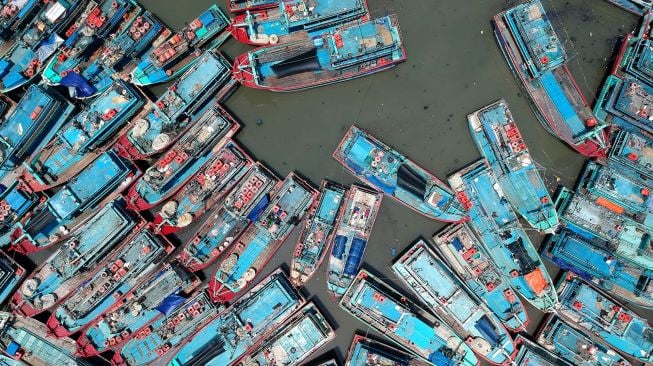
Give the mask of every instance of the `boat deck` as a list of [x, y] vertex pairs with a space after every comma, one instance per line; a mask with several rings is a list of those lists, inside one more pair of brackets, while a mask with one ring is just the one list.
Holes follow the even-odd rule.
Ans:
[[650, 86], [636, 79], [622, 79], [613, 75], [609, 75], [605, 82], [595, 109], [595, 113], [598, 118], [602, 118], [624, 129], [636, 132], [640, 129], [652, 135], [653, 131], [653, 87]]
[[9, 232], [15, 224], [34, 211], [38, 205], [47, 200], [47, 196], [43, 194], [34, 192], [21, 180], [16, 180], [13, 184], [4, 188], [0, 194], [0, 208], [5, 209], [0, 211], [0, 235]]
[[609, 159], [632, 169], [646, 177], [649, 180], [653, 180], [653, 140], [640, 135], [625, 131], [618, 131], [615, 136], [609, 155]]
[[[370, 362], [375, 365], [410, 366], [426, 366], [430, 364], [404, 351], [382, 342], [356, 334], [349, 349], [345, 365], [364, 365]], [[322, 366], [337, 366], [334, 360], [332, 364], [319, 365]]]
[[0, 253], [0, 304], [4, 303], [13, 293], [16, 287], [23, 279], [27, 273], [25, 269], [17, 263], [10, 257], [4, 253]]
[[517, 365], [540, 366], [572, 366], [572, 364], [558, 357], [540, 346], [536, 343], [532, 342], [523, 336], [517, 334], [516, 341], [519, 345], [518, 349], [519, 349], [517, 356], [513, 362]]

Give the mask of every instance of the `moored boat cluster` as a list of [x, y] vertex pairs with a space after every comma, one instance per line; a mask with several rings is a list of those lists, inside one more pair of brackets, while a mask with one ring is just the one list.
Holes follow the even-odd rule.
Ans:
[[[92, 364], [91, 357], [105, 357], [112, 365], [301, 365], [335, 337], [336, 329], [316, 300], [307, 298], [301, 290], [323, 265], [326, 269], [326, 288], [342, 309], [382, 335], [384, 339], [356, 333], [345, 361], [346, 365], [475, 365], [482, 361], [498, 365], [628, 365], [630, 360], [653, 363], [653, 328], [628, 305], [653, 309], [653, 213], [652, 128], [651, 13], [644, 14], [640, 31], [627, 35], [592, 111], [567, 67], [567, 55], [539, 0], [513, 7], [493, 17], [496, 38], [511, 70], [532, 101], [535, 114], [546, 129], [589, 159], [573, 191], [561, 186], [552, 197], [505, 100], [495, 102], [468, 115], [469, 132], [482, 158], [441, 180], [369, 132], [354, 125], [345, 134], [332, 157], [363, 183], [346, 187], [325, 178], [318, 187], [295, 171], [282, 178], [248, 153], [233, 137], [242, 125], [222, 106], [238, 84], [273, 91], [296, 91], [352, 79], [391, 68], [406, 59], [396, 15], [372, 19], [365, 0], [230, 0], [231, 20], [214, 4], [176, 33], [133, 0], [80, 0], [32, 1], [0, 0], [0, 92], [25, 91], [18, 103], [3, 95], [0, 101], [0, 299], [10, 311], [0, 313], [3, 363], [39, 365]], [[391, 267], [401, 288], [362, 265], [384, 195], [431, 219], [449, 223], [430, 240], [419, 238], [393, 260]], [[288, 267], [260, 276], [296, 227], [299, 234]], [[229, 37], [258, 47], [230, 62], [218, 49]], [[530, 320], [526, 304], [549, 314], [533, 339], [525, 335]], [[50, 255], [30, 272], [17, 263], [13, 255], [31, 256], [46, 249]], [[164, 82], [171, 83], [154, 102], [141, 87]], [[555, 285], [542, 257], [567, 270]], [[529, 232], [547, 235], [538, 254]], [[185, 233], [188, 239], [176, 247], [170, 234]], [[213, 269], [204, 283], [199, 273], [212, 265]]]

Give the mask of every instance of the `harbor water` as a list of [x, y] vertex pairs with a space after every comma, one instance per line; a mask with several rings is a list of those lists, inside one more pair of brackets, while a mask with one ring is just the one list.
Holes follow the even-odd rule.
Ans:
[[[408, 57], [406, 62], [389, 71], [347, 82], [297, 93], [276, 93], [239, 87], [224, 105], [244, 126], [235, 137], [255, 158], [264, 162], [282, 178], [293, 170], [310, 179], [317, 188], [324, 177], [345, 185], [357, 181], [330, 156], [348, 128], [354, 123], [401, 152], [443, 180], [451, 173], [480, 158], [468, 129], [466, 115], [503, 97], [507, 101], [533, 157], [541, 167], [541, 173], [552, 192], [559, 183], [571, 188], [585, 159], [545, 131], [535, 118], [528, 101], [509, 69], [495, 41], [490, 22], [492, 16], [517, 3], [503, 0], [367, 0], [373, 18], [393, 13], [398, 15]], [[569, 67], [588, 101], [591, 105], [609, 66], [619, 36], [636, 28], [638, 18], [604, 1], [592, 0], [542, 0], [544, 6], [571, 57]], [[428, 239], [444, 225], [427, 219], [386, 197], [383, 203], [367, 248], [363, 266], [400, 287], [389, 267], [393, 258], [419, 237]], [[326, 290], [326, 260], [304, 290], [324, 310], [336, 330], [337, 338], [311, 357], [316, 358], [330, 350], [343, 360], [355, 332], [377, 334], [339, 308]], [[212, 0], [139, 0], [142, 4], [173, 29], [179, 29], [209, 6]], [[298, 234], [296, 229], [258, 278], [269, 273], [281, 265], [288, 266]], [[230, 59], [252, 48], [230, 40], [220, 50]], [[527, 304], [531, 321], [528, 329], [531, 334], [540, 324], [543, 315]], [[533, 231], [532, 237], [537, 247], [543, 237]], [[151, 88], [154, 95], [162, 93], [165, 86]], [[547, 263], [554, 279], [559, 269]], [[179, 233], [180, 240], [184, 239], [192, 227]], [[642, 315], [650, 319], [651, 313], [634, 308]], [[204, 271], [208, 277], [215, 270], [213, 265]], [[226, 11], [226, 0], [217, 4]]]

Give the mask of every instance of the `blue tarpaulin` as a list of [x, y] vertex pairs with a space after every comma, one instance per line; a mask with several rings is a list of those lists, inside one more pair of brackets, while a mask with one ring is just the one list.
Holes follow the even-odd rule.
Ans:
[[186, 299], [183, 297], [174, 294], [165, 298], [155, 309], [167, 316], [168, 315], [177, 308], [177, 306], [184, 302]]
[[17, 351], [20, 349], [20, 345], [17, 343], [13, 341], [11, 341], [8, 345], [6, 349], [7, 354], [13, 357], [14, 356], [15, 356]]
[[491, 346], [495, 346], [500, 340], [501, 336], [497, 332], [494, 326], [487, 316], [483, 315], [478, 321], [475, 325], [475, 327], [484, 337], [491, 345]]
[[247, 216], [247, 220], [248, 219], [253, 222], [257, 220], [260, 215], [265, 209], [267, 207], [269, 203], [269, 199], [267, 195], [264, 195], [261, 199], [257, 204]]
[[335, 238], [332, 253], [333, 256], [338, 259], [342, 259], [345, 250], [345, 246], [347, 241], [347, 236], [337, 235]]
[[356, 275], [362, 261], [363, 254], [365, 250], [366, 240], [358, 238], [354, 238], [352, 242], [348, 257], [345, 265], [344, 272], [346, 274], [352, 276]]
[[96, 91], [95, 87], [94, 87], [89, 83], [82, 76], [75, 72], [72, 71], [62, 78], [60, 82], [62, 86], [72, 87], [73, 93], [72, 97], [82, 98], [92, 96]]

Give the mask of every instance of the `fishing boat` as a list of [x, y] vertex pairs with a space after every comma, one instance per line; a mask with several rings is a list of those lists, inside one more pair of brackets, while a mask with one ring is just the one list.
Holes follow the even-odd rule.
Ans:
[[229, 249], [225, 254], [222, 261], [209, 281], [208, 292], [213, 301], [222, 303], [229, 301], [237, 294], [245, 289], [273, 256], [286, 239], [294, 227], [299, 224], [318, 194], [317, 190], [309, 183], [292, 171], [275, 190], [266, 207], [264, 205], [267, 199], [258, 204], [256, 212], [251, 212], [252, 223]]
[[171, 36], [163, 43], [148, 50], [147, 54], [131, 73], [131, 81], [136, 85], [143, 86], [170, 81], [178, 77], [196, 63], [201, 53], [200, 48], [212, 49], [216, 48], [226, 39], [227, 31], [212, 44], [206, 45], [229, 25], [229, 20], [218, 6], [214, 4], [178, 32]]
[[469, 223], [447, 226], [433, 237], [436, 251], [456, 274], [464, 281], [466, 286], [483, 301], [488, 308], [494, 313], [505, 327], [514, 332], [525, 331], [529, 323], [529, 319], [523, 303], [510, 286], [510, 282], [505, 280], [501, 273], [501, 269], [494, 263], [480, 239], [473, 231]]
[[102, 267], [97, 268], [95, 273], [85, 280], [81, 286], [61, 301], [59, 305], [52, 313], [46, 324], [49, 330], [57, 337], [67, 336], [78, 331], [104, 313], [121, 299], [122, 295], [132, 290], [140, 280], [163, 264], [163, 260], [173, 251], [174, 247], [169, 241], [162, 237], [158, 237], [152, 233], [151, 228], [146, 228], [134, 233], [124, 240], [120, 246], [114, 250]]
[[156, 361], [161, 364], [167, 364], [174, 351], [184, 342], [195, 334], [224, 310], [211, 302], [205, 291], [199, 291], [189, 298], [178, 296], [168, 298], [158, 307], [164, 316], [158, 318], [152, 322], [145, 328], [146, 332], [138, 337], [134, 337], [127, 341], [120, 349], [116, 351], [111, 361], [112, 365], [119, 366], [131, 366], [148, 365]]
[[641, 362], [648, 363], [653, 362], [653, 329], [648, 325], [647, 321], [623, 305], [612, 299], [608, 295], [593, 287], [572, 274], [564, 275], [558, 285], [558, 291], [560, 302], [558, 306], [557, 313], [563, 320], [577, 329], [593, 335], [614, 349]]
[[42, 205], [47, 202], [48, 196], [41, 192], [34, 192], [23, 180], [19, 178], [8, 186], [0, 185], [0, 241], [7, 243], [12, 239], [4, 237], [11, 234], [17, 223], [27, 219], [36, 211], [38, 206]]
[[228, 0], [228, 8], [230, 12], [237, 13], [247, 11], [251, 11], [271, 8], [278, 7], [282, 0]]
[[29, 219], [19, 223], [13, 228], [13, 237], [9, 249], [25, 254], [41, 251], [63, 240], [93, 215], [97, 209], [119, 196], [141, 173], [136, 166], [116, 155], [114, 151], [110, 150], [100, 156], [49, 198]]
[[562, 228], [559, 233], [548, 238], [542, 246], [541, 252], [543, 257], [548, 259], [562, 268], [571, 271], [605, 291], [627, 302], [646, 308], [653, 308], [653, 270], [634, 263], [627, 257], [615, 256], [611, 249], [611, 244], [603, 240], [580, 235]]
[[627, 11], [637, 15], [641, 16], [648, 12], [653, 4], [651, 0], [609, 0], [607, 1]]
[[149, 112], [141, 118], [137, 118], [130, 130], [121, 136], [117, 143], [117, 148], [123, 156], [133, 159], [144, 159], [157, 153], [162, 152], [174, 143], [178, 138], [189, 130], [207, 112], [206, 119], [212, 115], [220, 111], [209, 106], [204, 107], [207, 102], [215, 97], [218, 91], [217, 101], [221, 101], [221, 95], [231, 89], [234, 85], [230, 82], [229, 71], [230, 65], [225, 58], [215, 52], [205, 52], [198, 61], [161, 95]]
[[194, 176], [207, 164], [225, 153], [229, 149], [225, 146], [240, 126], [221, 108], [213, 107], [201, 116], [180, 138], [166, 153], [149, 167], [141, 178], [132, 186], [127, 194], [127, 200], [132, 208], [141, 211], [151, 208], [172, 195]]
[[165, 316], [165, 306], [174, 299], [188, 297], [200, 282], [197, 277], [187, 272], [177, 264], [165, 264], [142, 279], [137, 286], [123, 296], [121, 300], [116, 302], [102, 315], [85, 327], [77, 341], [78, 345], [77, 353], [85, 357], [90, 357], [111, 349], [119, 349], [132, 338], [140, 339], [150, 334], [152, 330], [149, 325]]
[[366, 0], [333, 0], [329, 1], [319, 0], [308, 2], [301, 0], [281, 2], [276, 8], [253, 10], [248, 10], [244, 13], [238, 14], [232, 19], [229, 29], [234, 38], [241, 42], [254, 45], [270, 45], [287, 43], [293, 41], [305, 39], [335, 30], [342, 25], [355, 20], [365, 20], [369, 18]]
[[194, 175], [169, 199], [163, 205], [153, 221], [159, 231], [164, 234], [169, 234], [188, 226], [199, 218], [213, 207], [221, 206], [223, 199], [251, 168], [254, 162], [238, 144], [232, 140], [212, 158], [204, 163], [201, 169]]
[[612, 147], [609, 152], [609, 160], [615, 162], [635, 171], [640, 174], [648, 180], [653, 180], [653, 139], [642, 136], [643, 135], [621, 130], [623, 131], [617, 131], [613, 140]]
[[14, 293], [10, 304], [14, 312], [24, 316], [32, 316], [49, 309], [70, 293], [78, 288], [97, 266], [101, 265], [107, 258], [107, 254], [131, 232], [145, 225], [145, 221], [140, 222], [126, 211], [124, 200], [118, 199], [108, 204], [82, 226], [70, 234], [65, 242], [24, 281], [19, 290]]
[[233, 77], [245, 86], [273, 91], [297, 91], [353, 79], [389, 69], [404, 61], [406, 56], [401, 37], [397, 17], [391, 15], [379, 19], [364, 21], [355, 21], [342, 26], [332, 32], [301, 40], [258, 48], [236, 58], [233, 67]]
[[61, 365], [70, 366], [74, 365], [83, 366], [90, 366], [92, 363], [75, 356], [75, 341], [69, 338], [55, 339], [47, 335], [43, 324], [34, 319], [19, 316], [5, 312], [0, 312], [0, 341], [3, 345], [3, 352], [8, 356], [10, 361], [0, 360], [0, 364], [22, 366], [22, 365], [39, 366]]
[[503, 277], [510, 282], [511, 287], [537, 308], [543, 311], [551, 311], [557, 301], [554, 287], [549, 275], [532, 243], [525, 231], [520, 225], [519, 220], [509, 203], [486, 160], [482, 159], [449, 176], [449, 182], [460, 198], [461, 202], [470, 202], [470, 209], [471, 225], [481, 240], [487, 252], [500, 270]]
[[500, 100], [469, 115], [468, 116], [469, 128], [478, 149], [488, 162], [503, 192], [515, 211], [521, 216], [535, 229], [548, 233], [553, 233], [557, 227], [559, 222], [557, 214], [548, 191], [530, 154], [505, 100]]
[[116, 133], [124, 127], [143, 105], [145, 97], [126, 83], [118, 80], [111, 87], [97, 97], [84, 109], [74, 117], [68, 120], [46, 145], [26, 162], [26, 171], [24, 178], [33, 190], [41, 191], [65, 183], [94, 161], [98, 156], [106, 151], [116, 137]]
[[241, 366], [279, 365], [292, 366], [303, 364], [303, 361], [327, 343], [335, 338], [335, 333], [325, 317], [313, 303], [309, 302], [278, 328], [262, 340], [261, 344], [234, 363], [234, 365]]
[[587, 335], [577, 330], [554, 315], [550, 315], [540, 328], [537, 337], [537, 342], [551, 352], [575, 365], [582, 366], [627, 366], [632, 364], [612, 349], [601, 344], [593, 340]]
[[27, 273], [23, 267], [3, 252], [0, 252], [0, 304], [4, 303], [13, 293], [16, 287], [23, 279]]
[[295, 286], [301, 287], [311, 278], [321, 263], [334, 237], [336, 223], [340, 216], [342, 204], [347, 192], [346, 188], [334, 182], [323, 180], [321, 184], [319, 197], [315, 201], [301, 227], [301, 232], [293, 253], [290, 274], [291, 280]]
[[79, 26], [84, 23], [95, 6], [95, 2], [84, 0], [58, 0], [49, 2], [42, 7], [39, 12], [19, 35], [15, 36], [15, 41], [0, 59], [0, 93], [6, 93], [22, 86], [33, 80], [36, 76], [40, 75], [48, 61], [66, 39], [70, 37]]
[[635, 132], [643, 131], [650, 135], [653, 134], [653, 110], [649, 110], [649, 106], [653, 103], [653, 87], [641, 81], [629, 76], [623, 79], [614, 75], [609, 75], [605, 81], [599, 94], [597, 102], [594, 109], [594, 113], [598, 119], [607, 124], [612, 124], [618, 126], [619, 128]]
[[42, 73], [43, 81], [50, 85], [61, 85], [69, 87], [72, 96], [76, 98], [87, 98], [97, 93], [96, 89], [84, 79], [80, 77], [81, 69], [99, 57], [99, 51], [105, 43], [119, 35], [138, 16], [142, 13], [143, 9], [133, 0], [102, 0], [97, 2], [84, 22], [75, 29], [59, 47], [59, 49], [45, 66]]
[[[431, 364], [411, 354], [401, 350], [388, 344], [359, 334], [355, 334], [348, 352], [345, 366], [375, 365], [384, 366], [427, 366]], [[333, 366], [337, 366], [334, 361]]]
[[477, 365], [478, 361], [471, 348], [444, 323], [422, 310], [400, 293], [381, 280], [365, 270], [361, 270], [354, 278], [351, 284], [340, 300], [339, 306], [369, 327], [374, 329], [413, 354], [433, 364]]
[[177, 258], [185, 267], [195, 272], [207, 267], [230, 248], [232, 243], [256, 220], [264, 209], [268, 206], [270, 199], [269, 195], [279, 186], [280, 180], [261, 163], [255, 163], [238, 183], [226, 196], [222, 202], [205, 215], [203, 222], [193, 234], [191, 239], [183, 246]]
[[332, 156], [337, 160], [355, 176], [372, 187], [421, 214], [432, 219], [448, 222], [459, 222], [467, 219], [467, 213], [465, 208], [446, 184], [427, 171], [392, 148], [356, 126], [352, 126], [343, 139]]
[[38, 151], [54, 136], [57, 131], [65, 122], [73, 111], [75, 107], [64, 99], [61, 95], [51, 88], [38, 85], [32, 85], [27, 90], [12, 112], [0, 124], [0, 178], [18, 167], [31, 155]]
[[518, 352], [516, 357], [513, 362], [519, 366], [571, 366], [574, 365], [558, 357], [536, 343], [529, 340], [522, 335], [517, 335], [515, 341], [518, 345]]
[[43, 5], [42, 1], [34, 0], [9, 0], [7, 1], [3, 1], [0, 7], [0, 41], [5, 42], [11, 42], [29, 23], [40, 10]]
[[329, 259], [327, 270], [327, 289], [334, 297], [341, 297], [354, 279], [363, 261], [363, 256], [379, 210], [382, 198], [382, 194], [364, 187], [356, 185], [352, 185], [347, 193], [336, 229], [333, 241], [333, 247]]
[[289, 324], [291, 320], [291, 316], [299, 311], [305, 303], [303, 296], [292, 286], [283, 270], [277, 269], [265, 278], [230, 306], [217, 317], [208, 323], [191, 338], [187, 338], [170, 361], [168, 365], [175, 366], [197, 364], [217, 366], [230, 364], [234, 364], [241, 357], [265, 340], [268, 336], [273, 335], [284, 325]]
[[588, 157], [604, 157], [608, 146], [608, 125], [596, 119], [565, 63], [567, 59], [563, 46], [545, 12], [540, 0], [532, 0], [509, 9], [493, 17], [494, 32], [499, 46], [511, 70], [530, 97], [536, 115], [545, 129], [580, 153]]
[[91, 85], [96, 94], [104, 91], [117, 79], [128, 79], [130, 74], [135, 68], [142, 58], [151, 47], [158, 47], [170, 37], [171, 31], [152, 13], [145, 11], [140, 16], [136, 17], [116, 36], [108, 41], [97, 53], [97, 57], [92, 61], [79, 66], [80, 70], [79, 74], [85, 82]]
[[516, 348], [511, 337], [495, 315], [454, 275], [440, 259], [426, 244], [423, 240], [419, 240], [410, 246], [405, 254], [395, 259], [391, 267], [402, 283], [412, 290], [413, 294], [441, 321], [447, 323], [465, 342], [472, 350], [477, 355], [492, 364], [499, 365], [508, 364], [515, 355]]
[[601, 239], [608, 245], [607, 250], [617, 256], [625, 257], [633, 263], [648, 269], [653, 269], [653, 248], [650, 243], [653, 235], [653, 228], [635, 221], [619, 212], [610, 201], [599, 199], [595, 200], [585, 194], [573, 192], [562, 187], [554, 198], [561, 219], [565, 227], [569, 230], [577, 233], [582, 236]]

